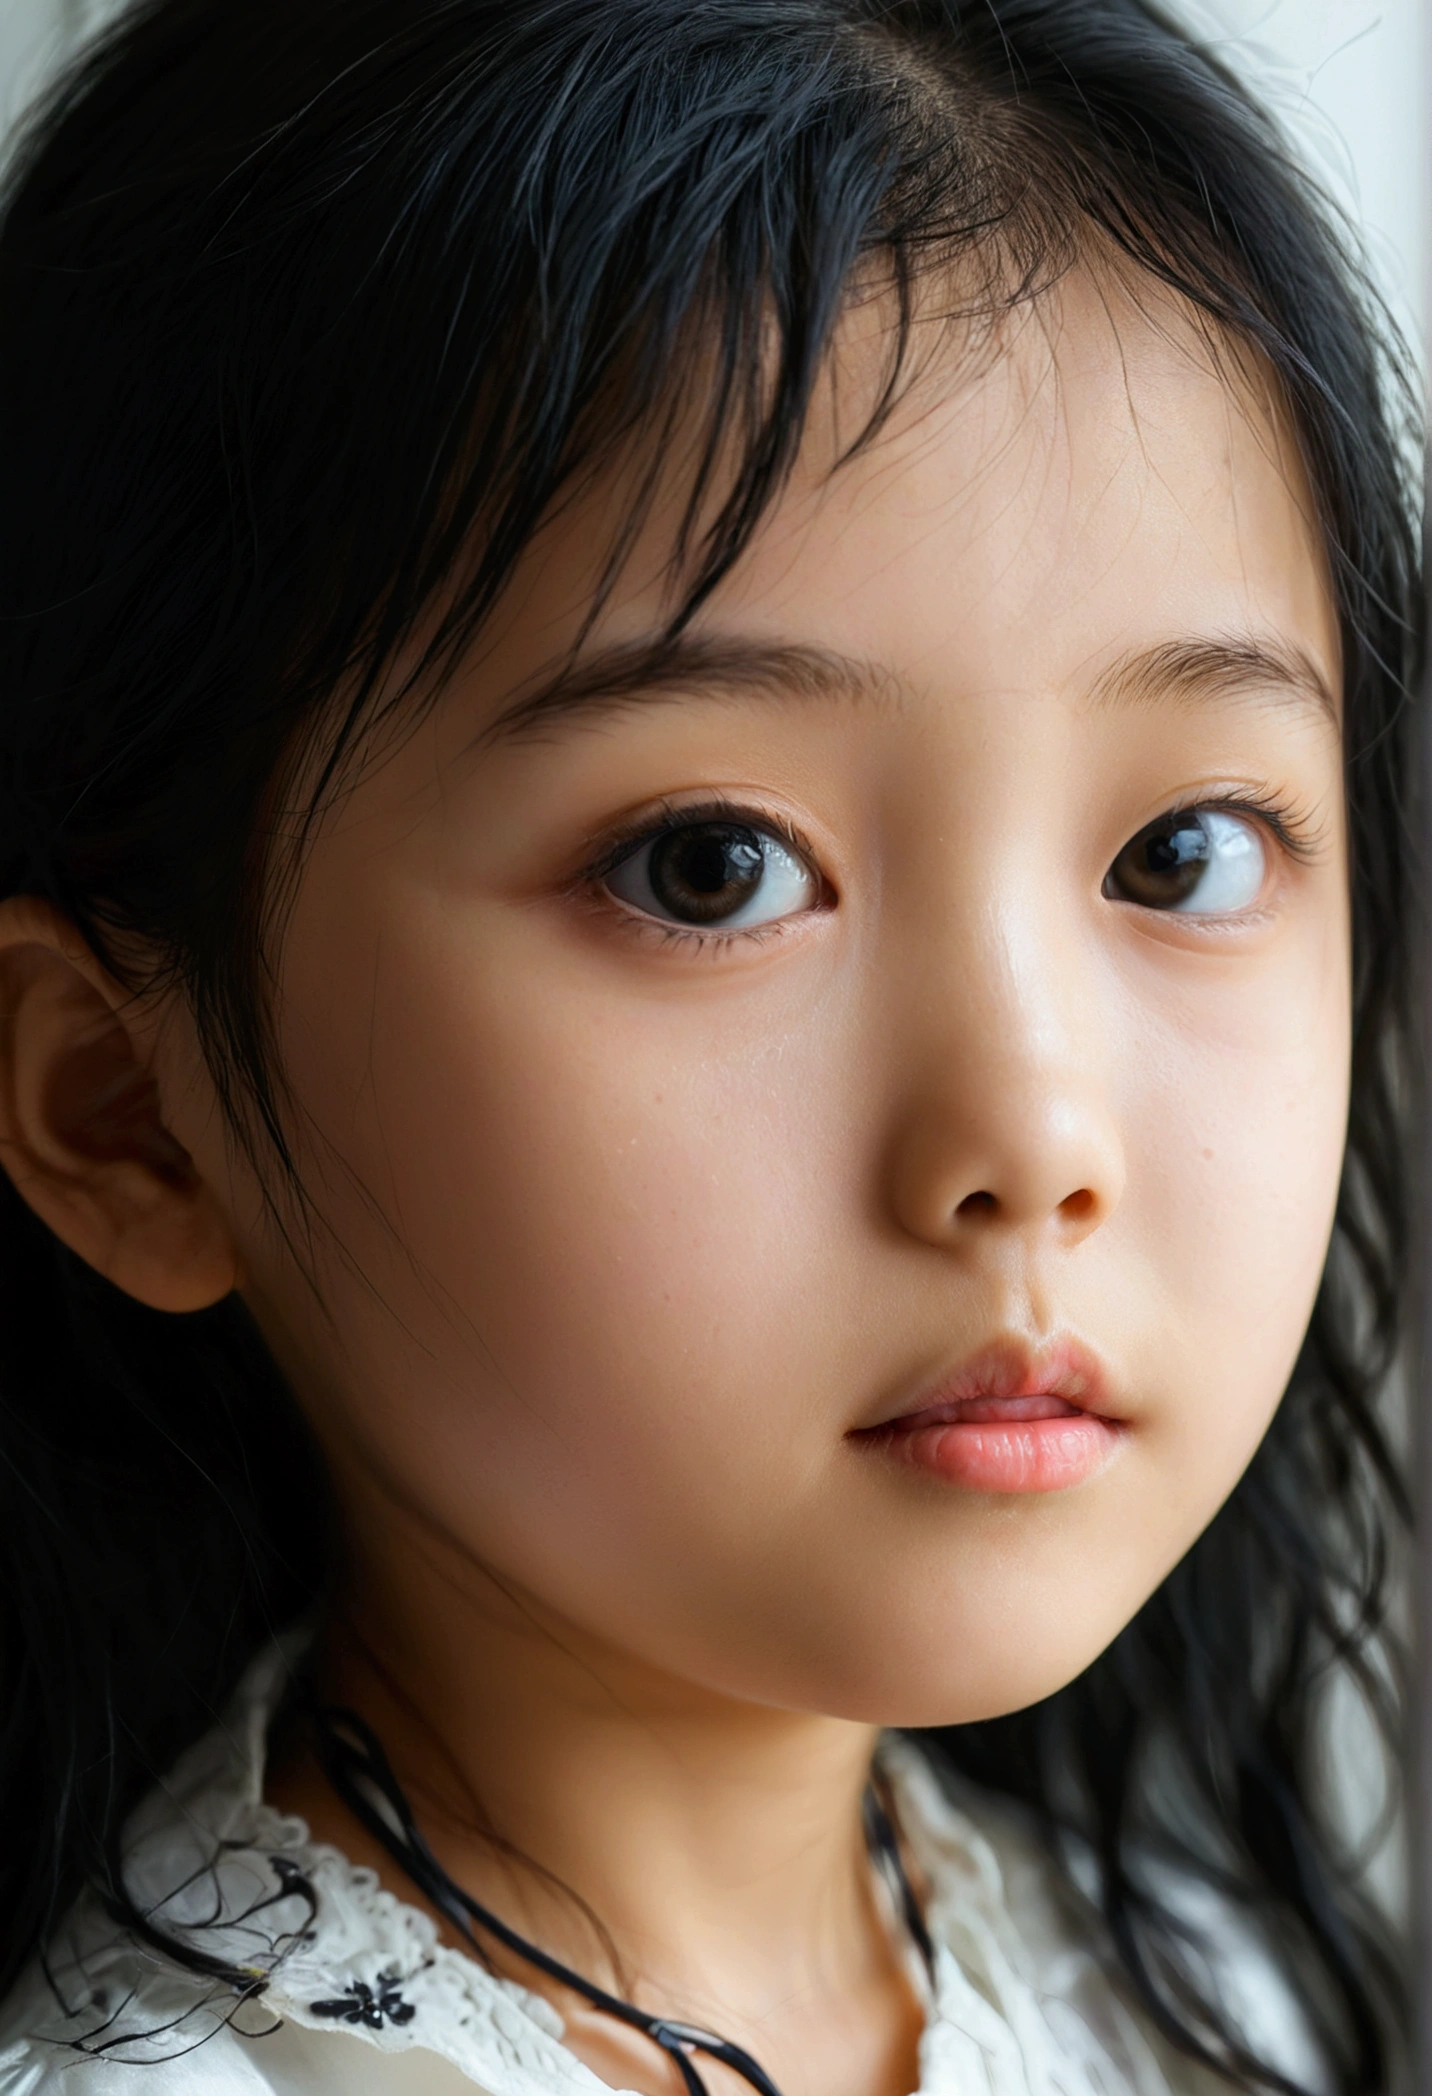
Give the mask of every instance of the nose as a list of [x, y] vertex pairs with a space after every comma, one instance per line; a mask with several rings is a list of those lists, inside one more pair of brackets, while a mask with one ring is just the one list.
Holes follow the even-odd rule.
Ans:
[[904, 1233], [949, 1250], [1014, 1235], [1070, 1248], [1085, 1240], [1113, 1214], [1122, 1196], [1126, 1172], [1124, 1144], [1111, 1090], [1111, 1059], [1105, 1005], [1092, 971], [1082, 966], [1078, 938], [987, 919], [980, 935], [959, 940], [927, 977], [907, 1031], [889, 1153], [889, 1192], [895, 1216]]

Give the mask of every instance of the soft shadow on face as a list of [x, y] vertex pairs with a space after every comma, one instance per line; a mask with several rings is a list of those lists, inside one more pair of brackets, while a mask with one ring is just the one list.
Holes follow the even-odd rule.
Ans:
[[[1174, 311], [1078, 272], [938, 397], [922, 386], [876, 443], [833, 473], [819, 417], [790, 491], [691, 632], [699, 657], [667, 685], [490, 732], [576, 632], [602, 548], [602, 499], [565, 514], [517, 582], [490, 644], [423, 725], [335, 805], [306, 867], [284, 951], [278, 1035], [319, 1210], [322, 1315], [190, 1087], [175, 1130], [229, 1195], [255, 1306], [324, 1440], [359, 1545], [354, 1579], [397, 1622], [425, 1578], [498, 1587], [575, 1648], [603, 1651], [671, 1690], [891, 1723], [951, 1723], [1021, 1706], [1071, 1679], [1125, 1623], [1217, 1510], [1264, 1432], [1297, 1352], [1323, 1261], [1339, 1172], [1348, 1075], [1348, 937], [1338, 724], [1313, 687], [1338, 688], [1336, 627], [1302, 476], [1287, 432]], [[727, 928], [657, 921], [635, 854], [694, 814], [776, 839], [788, 856], [784, 914]], [[1094, 1426], [1089, 1453], [1042, 1480], [896, 1447], [870, 1429], [943, 1406], [1042, 1394]], [[1216, 806], [1254, 878], [1211, 911], [1138, 902], [1108, 881], [1126, 845], [1172, 809]], [[588, 648], [632, 645], [669, 611], [668, 516], [658, 510]]]

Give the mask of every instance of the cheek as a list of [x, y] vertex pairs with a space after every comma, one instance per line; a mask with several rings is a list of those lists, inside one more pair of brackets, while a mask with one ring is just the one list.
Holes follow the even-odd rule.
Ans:
[[1152, 1023], [1131, 1029], [1142, 1050], [1127, 1121], [1138, 1162], [1116, 1230], [1133, 1276], [1142, 1272], [1157, 1304], [1163, 1358], [1157, 1373], [1170, 1398], [1156, 1430], [1167, 1442], [1171, 1469], [1195, 1527], [1205, 1522], [1245, 1466], [1267, 1425], [1296, 1359], [1324, 1262], [1341, 1173], [1348, 1083], [1350, 1022], [1345, 939], [1335, 913], [1261, 976], [1206, 995], [1171, 1000]]
[[324, 1129], [374, 1200], [356, 1199], [346, 1178], [331, 1174], [325, 1209], [372, 1290], [334, 1262], [323, 1283], [348, 1339], [344, 1402], [361, 1402], [380, 1462], [403, 1469], [445, 1522], [522, 1575], [538, 1534], [549, 1587], [556, 1556], [589, 1581], [618, 1546], [636, 1559], [686, 1562], [695, 1526], [707, 1525], [719, 1557], [754, 1547], [752, 1472], [801, 1464], [799, 1437], [769, 1395], [820, 1389], [829, 1242], [836, 1154], [829, 1041], [799, 1047], [769, 1009], [745, 1040], [726, 1000], [706, 1031], [688, 1005], [606, 995], [576, 965], [495, 936], [472, 948], [442, 923], [385, 942], [381, 978], [346, 1025], [331, 1007], [291, 1060], [300, 1096], [331, 1101]]

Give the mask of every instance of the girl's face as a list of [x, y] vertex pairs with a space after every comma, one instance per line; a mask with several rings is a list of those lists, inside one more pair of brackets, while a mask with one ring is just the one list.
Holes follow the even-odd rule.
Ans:
[[[1009, 327], [1000, 351], [921, 386], [878, 441], [832, 474], [838, 417], [827, 399], [789, 492], [689, 632], [683, 659], [643, 669], [640, 651], [671, 607], [670, 510], [660, 505], [564, 696], [540, 691], [581, 622], [615, 512], [610, 491], [573, 507], [544, 534], [488, 644], [417, 733], [373, 764], [331, 811], [305, 870], [285, 946], [276, 1023], [312, 1192], [332, 1235], [319, 1243], [322, 1314], [173, 1059], [176, 1131], [229, 1193], [251, 1300], [328, 1448], [367, 1572], [420, 1530], [555, 1623], [688, 1685], [754, 1702], [913, 1725], [965, 1721], [1027, 1704], [1072, 1678], [1122, 1627], [1216, 1512], [1265, 1432], [1298, 1351], [1325, 1254], [1340, 1168], [1348, 1078], [1349, 956], [1335, 618], [1295, 449], [1275, 413], [1213, 360], [1172, 306], [1136, 305], [1086, 273]], [[875, 363], [852, 325], [840, 364], [851, 413]]]

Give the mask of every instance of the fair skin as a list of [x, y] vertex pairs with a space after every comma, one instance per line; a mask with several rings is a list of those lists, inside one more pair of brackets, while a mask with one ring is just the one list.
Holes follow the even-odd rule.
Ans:
[[[223, 1124], [179, 1000], [130, 1000], [43, 906], [4, 905], [0, 1123], [6, 1166], [49, 1225], [126, 1290], [175, 1311], [242, 1287], [317, 1431], [344, 1514], [348, 1574], [326, 1685], [377, 1726], [450, 1872], [562, 1957], [609, 1978], [591, 1930], [565, 1898], [484, 1839], [471, 1813], [586, 1899], [611, 1932], [637, 2000], [748, 2045], [787, 2096], [902, 2096], [916, 2085], [919, 2012], [863, 1858], [858, 1808], [877, 1728], [969, 1721], [1040, 1699], [1087, 1667], [1193, 1542], [1244, 1470], [1287, 1380], [1317, 1287], [1338, 1183], [1348, 1083], [1349, 967], [1335, 620], [1295, 447], [1249, 376], [1220, 367], [1178, 314], [1079, 272], [977, 364], [924, 380], [874, 446], [830, 474], [835, 427], [869, 368], [857, 325], [788, 491], [692, 629], [701, 659], [659, 689], [503, 725], [580, 626], [610, 491], [595, 490], [534, 549], [479, 659], [333, 805], [306, 863], [285, 933], [274, 1020], [304, 1177], [319, 1215], [314, 1296]], [[727, 929], [670, 918], [670, 832], [684, 818], [740, 831], [748, 915]], [[660, 504], [587, 648], [630, 647], [671, 608]], [[657, 2092], [680, 2086], [650, 2050], [559, 1996], [574, 2048], [613, 2084]], [[298, 1751], [275, 1787], [320, 1833], [381, 1864]]]

